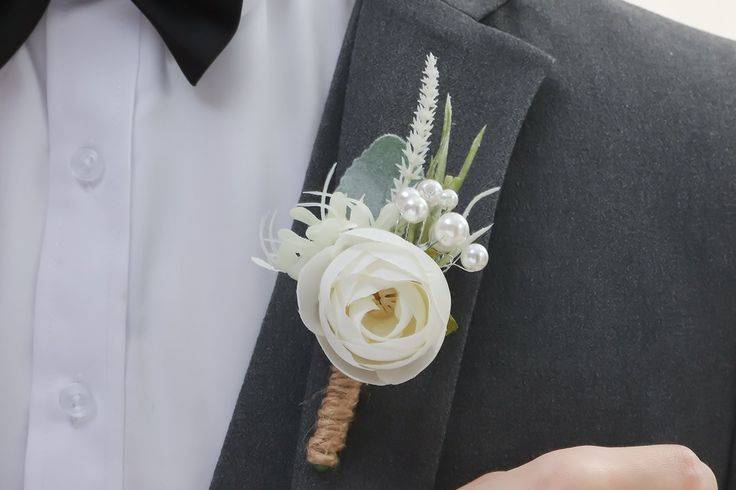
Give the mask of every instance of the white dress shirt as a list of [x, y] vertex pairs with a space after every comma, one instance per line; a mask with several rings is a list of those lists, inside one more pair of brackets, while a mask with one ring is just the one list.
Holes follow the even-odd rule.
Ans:
[[55, 0], [27, 42], [0, 71], [0, 464], [0, 490], [100, 490], [207, 489], [276, 277], [250, 263], [250, 256], [259, 255], [258, 226], [262, 215], [273, 208], [284, 216], [297, 199], [338, 53], [353, 4], [352, 0], [247, 0], [238, 33], [195, 88], [188, 83], [154, 28], [129, 0]]

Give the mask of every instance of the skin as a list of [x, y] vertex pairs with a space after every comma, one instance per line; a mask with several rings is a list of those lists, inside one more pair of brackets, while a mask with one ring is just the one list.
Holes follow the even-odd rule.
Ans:
[[710, 468], [701, 461], [691, 449], [677, 445], [656, 445], [648, 446], [617, 448], [582, 446], [559, 450], [545, 454], [522, 466], [510, 470], [489, 473], [463, 486], [460, 490], [717, 490], [716, 478]]

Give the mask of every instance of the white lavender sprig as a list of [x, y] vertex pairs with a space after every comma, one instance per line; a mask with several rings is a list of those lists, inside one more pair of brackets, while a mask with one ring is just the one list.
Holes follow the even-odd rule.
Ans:
[[421, 87], [416, 110], [410, 128], [410, 132], [406, 142], [406, 147], [402, 150], [403, 154], [402, 162], [396, 166], [399, 168], [399, 178], [394, 179], [394, 188], [392, 192], [392, 197], [402, 189], [406, 188], [414, 181], [421, 179], [424, 174], [424, 166], [429, 146], [429, 141], [433, 127], [438, 95], [438, 84], [439, 74], [436, 64], [437, 58], [430, 52], [426, 58]]

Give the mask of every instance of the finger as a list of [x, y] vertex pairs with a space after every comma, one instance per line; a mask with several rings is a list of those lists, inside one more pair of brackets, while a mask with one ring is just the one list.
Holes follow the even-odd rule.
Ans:
[[530, 490], [554, 488], [579, 488], [587, 490], [717, 490], [717, 483], [712, 471], [690, 450], [682, 446], [669, 445], [620, 448], [608, 448], [585, 446], [553, 451], [513, 470], [486, 475], [466, 486], [465, 490]]
[[511, 475], [511, 472], [500, 471], [491, 473], [484, 475], [457, 490], [519, 490], [523, 488], [526, 490], [532, 490], [532, 482], [528, 480], [524, 481], [525, 474]]
[[675, 445], [657, 445], [626, 448], [612, 448], [602, 449], [602, 458], [609, 454], [618, 461], [618, 468], [612, 468], [612, 473], [622, 489], [642, 490], [650, 488], [654, 490], [676, 489], [689, 490], [717, 490], [716, 478], [710, 468], [700, 460], [693, 451], [683, 446]]

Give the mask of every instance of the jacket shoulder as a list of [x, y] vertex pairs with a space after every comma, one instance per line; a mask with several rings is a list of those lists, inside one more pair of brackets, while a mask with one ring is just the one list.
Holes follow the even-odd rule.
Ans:
[[649, 91], [659, 88], [681, 88], [683, 101], [695, 94], [707, 99], [718, 98], [716, 106], [729, 106], [733, 109], [736, 99], [734, 88], [734, 75], [736, 71], [736, 42], [684, 25], [620, 0], [593, 0], [582, 2], [575, 0], [510, 0], [483, 18], [483, 23], [522, 39], [548, 53], [557, 60], [557, 68], [575, 83], [596, 85], [603, 80], [606, 91], [610, 83], [624, 84], [632, 90], [640, 86]]

